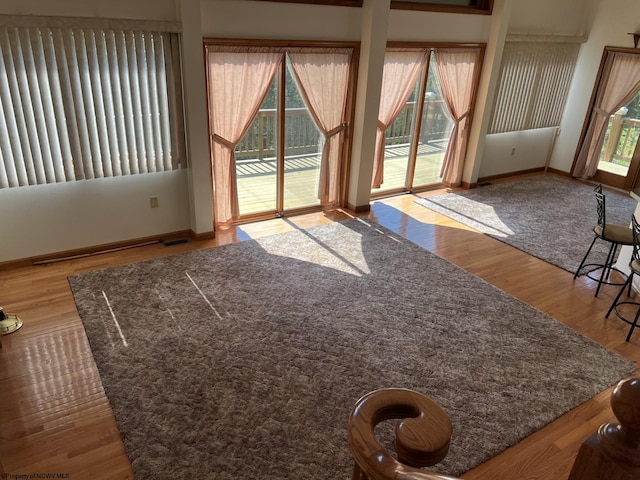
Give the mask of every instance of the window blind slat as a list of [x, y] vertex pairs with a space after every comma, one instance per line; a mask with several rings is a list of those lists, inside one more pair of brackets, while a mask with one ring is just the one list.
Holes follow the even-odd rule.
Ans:
[[14, 98], [8, 93], [12, 90], [13, 66], [13, 61], [7, 29], [3, 29], [0, 33], [0, 49], [2, 53], [0, 69], [0, 103], [2, 107], [2, 119], [1, 126], [4, 127], [0, 133], [2, 137], [0, 148], [7, 163], [5, 170], [8, 176], [2, 179], [2, 187], [7, 187], [28, 184], [28, 180], [19, 136], [17, 134], [19, 113], [18, 106], [14, 104]]
[[136, 166], [137, 173], [147, 173], [146, 164], [146, 160], [147, 154], [145, 137], [144, 133], [143, 116], [139, 78], [138, 75], [139, 68], [136, 47], [137, 40], [134, 33], [127, 35], [127, 55], [129, 63], [130, 82], [129, 83], [134, 124], [134, 128], [137, 151], [137, 157], [134, 162]]
[[[157, 82], [156, 89], [159, 100], [158, 121], [162, 118], [170, 118], [174, 117], [170, 112], [170, 105], [168, 93], [170, 87], [167, 82], [165, 59], [162, 52], [165, 51], [165, 42], [168, 35], [164, 34], [156, 39], [161, 45], [154, 48], [156, 73], [155, 77]], [[163, 163], [162, 169], [171, 169], [171, 129], [169, 128], [170, 122], [159, 122], [159, 130], [160, 148], [162, 153]]]
[[65, 120], [65, 109], [62, 99], [63, 97], [57, 69], [57, 60], [53, 32], [48, 29], [42, 31], [41, 35], [43, 63], [42, 68], [43, 73], [40, 77], [41, 91], [46, 92], [43, 103], [45, 107], [45, 118], [54, 118], [55, 122], [46, 122], [49, 130], [49, 141], [51, 146], [53, 167], [55, 172], [55, 182], [74, 180], [73, 166]]
[[105, 77], [109, 76], [108, 83], [112, 93], [111, 97], [112, 113], [113, 117], [112, 122], [112, 127], [114, 130], [114, 147], [112, 150], [112, 167], [114, 171], [114, 175], [127, 175], [131, 173], [129, 166], [129, 153], [126, 131], [126, 124], [123, 103], [123, 98], [120, 80], [118, 49], [118, 44], [117, 39], [121, 32], [111, 30], [105, 38], [106, 62], [105, 68], [106, 70]]
[[35, 130], [35, 121], [31, 106], [30, 98], [31, 94], [27, 74], [27, 64], [24, 53], [24, 40], [19, 32], [15, 31], [15, 35], [11, 36], [10, 41], [16, 55], [14, 57], [15, 67], [10, 78], [17, 95], [17, 100], [14, 104], [18, 127], [22, 129], [23, 135], [19, 136], [24, 158], [24, 165], [28, 181], [33, 184], [38, 184], [42, 178], [41, 169], [38, 168], [40, 152], [34, 143], [37, 142], [37, 134]]

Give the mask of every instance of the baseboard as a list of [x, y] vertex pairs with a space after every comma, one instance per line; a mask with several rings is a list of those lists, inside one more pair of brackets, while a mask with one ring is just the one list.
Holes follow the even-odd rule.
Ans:
[[572, 178], [570, 172], [567, 172], [553, 168], [549, 167], [548, 166], [547, 171], [548, 173], [552, 173], [556, 175], [563, 176], [568, 178]]
[[[529, 174], [540, 173], [545, 171], [545, 167], [539, 167], [535, 168], [517, 171], [483, 177], [479, 177], [477, 181], [478, 184], [490, 181], [502, 179], [510, 177], [515, 177]], [[547, 169], [548, 171], [552, 169]]]
[[348, 203], [347, 205], [347, 209], [351, 212], [356, 214], [367, 213], [371, 211], [371, 207], [370, 204], [363, 205], [359, 206], [352, 206], [354, 205]]
[[9, 261], [0, 263], [0, 270], [42, 264], [59, 262], [76, 258], [94, 255], [143, 246], [159, 243], [169, 242], [192, 237], [190, 230], [184, 230], [165, 234], [138, 238], [119, 242], [115, 242], [77, 249], [74, 249], [42, 255]]
[[206, 240], [210, 240], [215, 238], [215, 232], [213, 231], [198, 234], [196, 233], [192, 230], [190, 230], [189, 233], [190, 238], [195, 241]]

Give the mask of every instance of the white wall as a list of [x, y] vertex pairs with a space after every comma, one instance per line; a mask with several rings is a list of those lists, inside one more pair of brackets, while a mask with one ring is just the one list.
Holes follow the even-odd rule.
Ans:
[[591, 4], [594, 0], [557, 0], [515, 1], [513, 3], [509, 27], [509, 34], [558, 35], [586, 35], [589, 25]]
[[549, 152], [555, 129], [553, 127], [541, 129], [487, 135], [484, 147], [484, 157], [480, 168], [478, 177], [480, 178], [504, 174], [506, 172], [521, 171], [538, 168], [544, 166]]
[[231, 0], [205, 0], [201, 4], [202, 33], [204, 37], [255, 39], [284, 39], [330, 41], [360, 41], [361, 8], [319, 5], [310, 5], [290, 3], [277, 3]]
[[[88, 246], [105, 244], [190, 229], [187, 184], [187, 173], [184, 169], [178, 171], [54, 184], [23, 187], [0, 190], [0, 223], [4, 232], [0, 250], [0, 262], [60, 252]], [[158, 196], [159, 208], [150, 208], [150, 196]]]
[[[543, 36], [580, 37], [587, 35], [591, 18], [589, 7], [590, 0], [539, 0], [535, 2], [518, 1], [513, 3], [508, 28], [508, 35], [527, 35], [533, 38]], [[554, 135], [554, 128], [486, 135], [485, 139], [484, 150], [478, 178], [509, 173], [544, 167], [547, 162]], [[556, 164], [554, 168], [565, 171], [569, 169]]]
[[485, 15], [455, 14], [401, 10], [391, 10], [389, 16], [388, 39], [393, 41], [440, 42], [458, 42], [485, 43], [488, 39], [491, 16]]

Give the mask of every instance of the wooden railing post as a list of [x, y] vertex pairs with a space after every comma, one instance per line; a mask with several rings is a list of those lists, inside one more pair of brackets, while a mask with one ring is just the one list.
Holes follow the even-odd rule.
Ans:
[[[430, 467], [441, 461], [447, 454], [452, 433], [452, 427], [448, 416], [437, 404], [427, 397], [414, 391], [403, 389], [382, 389], [370, 393], [361, 398], [355, 405], [350, 416], [348, 427], [349, 447], [355, 462], [353, 480], [457, 480], [457, 479], [425, 470], [419, 467]], [[395, 418], [404, 420], [396, 427], [395, 449], [398, 459], [381, 446], [374, 433], [375, 426], [381, 422]]]
[[618, 421], [603, 425], [582, 444], [568, 480], [640, 480], [640, 377], [634, 377], [619, 382], [612, 393], [611, 402], [612, 410]]

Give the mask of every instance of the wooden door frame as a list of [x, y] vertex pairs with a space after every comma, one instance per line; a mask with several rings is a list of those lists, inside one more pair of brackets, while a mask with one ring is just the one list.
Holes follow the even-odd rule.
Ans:
[[[579, 153], [584, 142], [591, 119], [591, 114], [593, 110], [598, 92], [603, 85], [603, 73], [606, 59], [609, 53], [619, 52], [640, 55], [640, 50], [632, 48], [609, 46], [605, 46], [603, 52], [596, 79], [585, 118], [579, 141], [576, 149], [572, 166], [569, 174], [573, 176]], [[591, 180], [610, 186], [628, 190], [635, 188], [640, 186], [640, 152], [638, 148], [639, 140], [632, 158], [627, 175], [623, 177], [611, 173], [598, 170]]]

